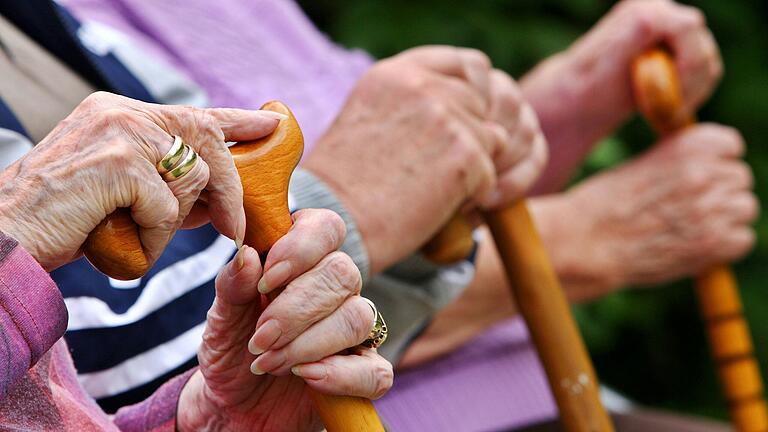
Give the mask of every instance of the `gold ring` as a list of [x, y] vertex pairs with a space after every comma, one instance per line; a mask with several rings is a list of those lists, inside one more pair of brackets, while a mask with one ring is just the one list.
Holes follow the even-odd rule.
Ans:
[[360, 345], [366, 347], [375, 349], [381, 346], [386, 340], [388, 333], [388, 328], [383, 318], [372, 301], [364, 297], [360, 297], [367, 302], [372, 309], [375, 316], [372, 330], [369, 334], [367, 339], [363, 341]]
[[191, 171], [195, 165], [198, 159], [197, 153], [190, 147], [183, 143], [184, 151], [184, 156], [177, 166], [174, 167], [169, 171], [161, 175], [165, 178], [163, 179], [169, 182], [179, 179]]
[[185, 147], [180, 136], [174, 136], [174, 141], [171, 147], [165, 156], [157, 164], [157, 170], [162, 175], [174, 168], [180, 161], [184, 155]]

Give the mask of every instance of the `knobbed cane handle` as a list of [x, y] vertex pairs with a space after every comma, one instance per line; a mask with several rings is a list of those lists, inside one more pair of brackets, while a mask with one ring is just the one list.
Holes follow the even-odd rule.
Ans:
[[[768, 431], [768, 407], [763, 397], [763, 385], [748, 326], [742, 312], [742, 304], [734, 275], [728, 265], [718, 265], [702, 273], [696, 280], [696, 291], [702, 315], [706, 325], [711, 351], [717, 367], [719, 379], [728, 404], [731, 420], [738, 432], [749, 432]], [[640, 111], [656, 131], [662, 135], [674, 132], [694, 123], [693, 115], [685, 111], [679, 79], [672, 57], [665, 51], [659, 48], [650, 50], [637, 57], [632, 66], [632, 79], [636, 102]]]
[[103, 273], [115, 279], [126, 280], [138, 279], [146, 273], [150, 267], [149, 261], [143, 251], [139, 236], [138, 227], [131, 217], [129, 208], [119, 208], [107, 216], [88, 236], [83, 246], [84, 255], [90, 261], [93, 266]]

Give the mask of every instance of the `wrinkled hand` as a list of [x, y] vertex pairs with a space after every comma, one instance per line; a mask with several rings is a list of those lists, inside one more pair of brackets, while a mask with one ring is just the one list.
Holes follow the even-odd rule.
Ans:
[[[245, 221], [240, 180], [225, 142], [257, 139], [271, 132], [278, 123], [276, 113], [227, 109], [206, 109], [148, 104], [104, 92], [97, 92], [88, 97], [35, 148], [0, 175], [0, 228], [14, 237], [49, 271], [76, 258], [81, 254], [80, 247], [92, 229], [118, 207], [131, 207], [131, 216], [138, 225], [141, 243], [150, 262], [157, 259], [168, 242], [190, 213], [195, 226], [211, 219], [218, 231], [232, 238], [244, 236]], [[198, 163], [186, 176], [166, 183], [157, 172], [156, 165], [167, 153], [173, 142], [172, 135], [178, 135], [199, 154]], [[208, 191], [207, 204], [196, 203], [202, 190]]]
[[703, 14], [697, 9], [667, 0], [626, 0], [617, 4], [588, 32], [565, 51], [549, 58], [538, 65], [521, 80], [522, 93], [535, 109], [550, 144], [551, 159], [534, 190], [536, 194], [560, 191], [597, 141], [611, 133], [630, 117], [635, 110], [629, 67], [636, 56], [648, 49], [659, 45], [668, 47], [672, 51], [682, 83], [684, 101], [688, 112], [694, 112], [712, 92], [722, 73], [722, 64], [716, 43], [706, 25]]
[[[178, 408], [178, 430], [234, 430], [241, 431], [310, 430], [320, 428], [319, 419], [312, 409], [307, 386], [324, 393], [379, 398], [392, 384], [392, 366], [372, 349], [356, 347], [368, 337], [374, 318], [373, 310], [360, 296], [361, 276], [351, 259], [337, 250], [344, 238], [344, 224], [339, 216], [327, 210], [302, 210], [293, 214], [295, 224], [291, 231], [277, 242], [268, 255], [263, 277], [258, 254], [246, 245], [217, 277], [216, 298], [208, 314], [207, 324], [199, 354], [200, 368], [183, 389]], [[280, 286], [287, 287], [268, 307], [260, 292], [268, 292]], [[348, 355], [338, 354], [350, 348]]]
[[345, 205], [357, 223], [369, 252], [372, 270], [376, 273], [414, 251], [435, 233], [462, 204], [469, 200], [487, 206], [495, 206], [518, 196], [534, 179], [547, 154], [533, 112], [524, 102], [513, 81], [501, 72], [493, 70], [487, 57], [476, 50], [439, 46], [430, 46], [413, 49], [378, 63], [359, 81], [339, 116], [305, 161], [305, 167], [331, 186]]
[[672, 53], [681, 79], [684, 101], [688, 112], [694, 112], [710, 95], [722, 74], [722, 64], [718, 48], [713, 36], [707, 27], [704, 15], [700, 10], [668, 0], [624, 0], [616, 5], [594, 27], [563, 54], [564, 60], [571, 71], [578, 72], [579, 85], [584, 87], [583, 93], [587, 94], [587, 106], [579, 106], [580, 110], [616, 119], [617, 125], [635, 109], [630, 82], [629, 67], [634, 58], [648, 48], [660, 45], [668, 47]]
[[582, 273], [601, 276], [589, 278], [602, 281], [604, 288], [616, 288], [629, 284], [651, 284], [693, 275], [714, 264], [734, 261], [748, 252], [754, 244], [755, 234], [750, 225], [757, 217], [759, 205], [751, 189], [753, 180], [750, 167], [738, 158], [745, 152], [741, 135], [732, 128], [711, 124], [702, 124], [689, 128], [663, 140], [644, 155], [615, 169], [591, 178], [568, 193], [570, 204], [566, 217], [574, 223], [574, 233], [580, 233], [580, 240], [574, 241], [582, 247]]

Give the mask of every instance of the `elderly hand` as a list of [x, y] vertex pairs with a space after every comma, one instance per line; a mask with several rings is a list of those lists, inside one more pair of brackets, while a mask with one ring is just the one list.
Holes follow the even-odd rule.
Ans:
[[377, 272], [411, 253], [429, 239], [467, 199], [486, 206], [500, 205], [518, 196], [533, 182], [546, 158], [546, 148], [532, 109], [526, 105], [512, 80], [501, 72], [492, 70], [488, 58], [476, 50], [433, 46], [413, 49], [376, 64], [359, 82], [333, 125], [305, 161], [305, 166], [334, 189], [357, 223], [368, 248], [372, 270]]
[[740, 134], [732, 128], [711, 124], [701, 124], [684, 130], [663, 140], [644, 155], [615, 169], [590, 179], [569, 192], [567, 209], [561, 209], [559, 217], [573, 221], [572, 243], [580, 245], [580, 258], [571, 253], [571, 270], [598, 284], [597, 289], [611, 289], [630, 284], [651, 284], [693, 275], [714, 264], [733, 261], [747, 253], [755, 242], [755, 234], [750, 225], [758, 215], [758, 203], [751, 189], [753, 180], [749, 166], [739, 159], [745, 148]]
[[[243, 238], [245, 226], [241, 184], [225, 142], [252, 140], [270, 133], [278, 123], [277, 113], [228, 109], [201, 109], [147, 104], [100, 91], [88, 97], [33, 150], [0, 175], [0, 228], [15, 238], [49, 271], [78, 257], [82, 245], [90, 231], [118, 207], [131, 207], [131, 216], [138, 225], [141, 243], [150, 262], [156, 261], [169, 240], [192, 211], [191, 222], [199, 224], [210, 219], [219, 231], [232, 238]], [[167, 182], [158, 174], [156, 165], [167, 153], [173, 142], [173, 135], [178, 135], [199, 154], [198, 163], [183, 177]], [[197, 202], [202, 190], [208, 192], [207, 205]]]
[[[643, 155], [616, 168], [587, 179], [569, 192], [530, 199], [530, 207], [552, 262], [570, 300], [576, 302], [591, 300], [628, 285], [654, 284], [693, 275], [714, 264], [734, 261], [749, 251], [756, 239], [750, 224], [758, 215], [758, 202], [751, 191], [752, 179], [749, 167], [739, 159], [745, 149], [742, 139], [735, 129], [712, 124], [701, 124], [682, 131], [663, 140]], [[434, 316], [429, 326], [409, 348], [398, 366], [407, 367], [417, 365], [454, 350], [491, 325], [516, 313], [499, 257], [491, 241], [481, 241], [477, 254], [477, 269], [472, 283], [458, 299]]]
[[[183, 389], [178, 407], [178, 430], [232, 430], [243, 431], [320, 429], [319, 418], [313, 411], [305, 384], [323, 393], [378, 398], [392, 385], [392, 366], [372, 349], [357, 347], [370, 334], [374, 317], [372, 309], [360, 296], [361, 275], [349, 257], [336, 250], [344, 239], [344, 224], [336, 214], [326, 210], [302, 210], [293, 214], [294, 228], [274, 245], [267, 257], [264, 277], [256, 250], [244, 246], [216, 279], [216, 298], [210, 310], [199, 354], [200, 368]], [[268, 307], [257, 288], [260, 277], [269, 279], [267, 286], [287, 285], [285, 289]]]
[[660, 45], [668, 47], [673, 54], [681, 81], [685, 105], [689, 112], [694, 112], [712, 92], [722, 73], [722, 64], [716, 43], [706, 25], [704, 16], [698, 9], [665, 0], [625, 0], [619, 3], [588, 32], [567, 50], [544, 61], [524, 77], [521, 84], [525, 97], [535, 108], [551, 146], [551, 161], [535, 190], [541, 194], [560, 190], [595, 143], [621, 125], [633, 112], [635, 108], [630, 79], [630, 66], [635, 57], [647, 49]]

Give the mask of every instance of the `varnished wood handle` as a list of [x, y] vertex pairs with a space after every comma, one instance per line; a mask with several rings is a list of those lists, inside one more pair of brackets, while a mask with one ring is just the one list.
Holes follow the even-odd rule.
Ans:
[[474, 241], [472, 235], [472, 229], [468, 222], [463, 215], [457, 212], [449, 220], [421, 249], [422, 254], [433, 263], [445, 265], [456, 263], [468, 257], [474, 248]]
[[524, 200], [520, 200], [505, 208], [483, 213], [503, 262], [516, 303], [527, 324], [533, 341], [543, 365], [558, 407], [562, 426], [567, 432], [608, 432], [614, 430], [609, 417], [599, 398], [599, 386], [592, 364], [564, 293]]
[[[274, 243], [292, 227], [287, 198], [289, 181], [303, 151], [303, 137], [296, 119], [287, 107], [279, 102], [269, 102], [261, 108], [289, 115], [288, 119], [281, 121], [273, 133], [261, 139], [237, 144], [230, 149], [243, 186], [246, 221], [246, 235], [244, 243], [254, 247], [263, 258]], [[98, 269], [113, 277], [132, 279], [142, 276], [149, 268], [143, 254], [137, 228], [127, 209], [120, 209], [108, 217], [89, 237], [85, 253]], [[309, 390], [320, 416], [329, 432], [383, 432], [384, 428], [370, 400], [362, 398], [326, 395]], [[269, 298], [274, 298], [279, 292], [272, 292]]]
[[[289, 115], [288, 120], [283, 120], [270, 136], [253, 142], [241, 143], [231, 147], [231, 152], [243, 184], [246, 219], [246, 231], [245, 244], [253, 246], [263, 257], [279, 238], [286, 234], [292, 225], [287, 198], [289, 181], [292, 173], [299, 161], [303, 150], [303, 137], [296, 119], [284, 104], [277, 102], [269, 102], [261, 108]], [[384, 428], [371, 401], [363, 398], [327, 395], [314, 391], [310, 391], [315, 406], [328, 432], [360, 432], [364, 431], [383, 432]], [[270, 293], [271, 300], [279, 293]]]
[[83, 245], [84, 254], [94, 267], [103, 273], [113, 278], [123, 280], [130, 280], [140, 278], [150, 269], [149, 261], [145, 255], [139, 237], [138, 228], [131, 217], [129, 208], [119, 208], [104, 219], [89, 235]]
[[[768, 407], [763, 396], [763, 383], [754, 353], [750, 332], [742, 311], [742, 304], [734, 275], [728, 265], [718, 265], [704, 272], [696, 278], [696, 291], [705, 324], [712, 354], [717, 366], [719, 379], [729, 408], [732, 423], [738, 432], [768, 432]], [[694, 116], [685, 110], [678, 76], [672, 57], [663, 49], [652, 49], [637, 58], [632, 67], [632, 78], [636, 101], [641, 112], [652, 126], [660, 134], [672, 133], [694, 123]]]

